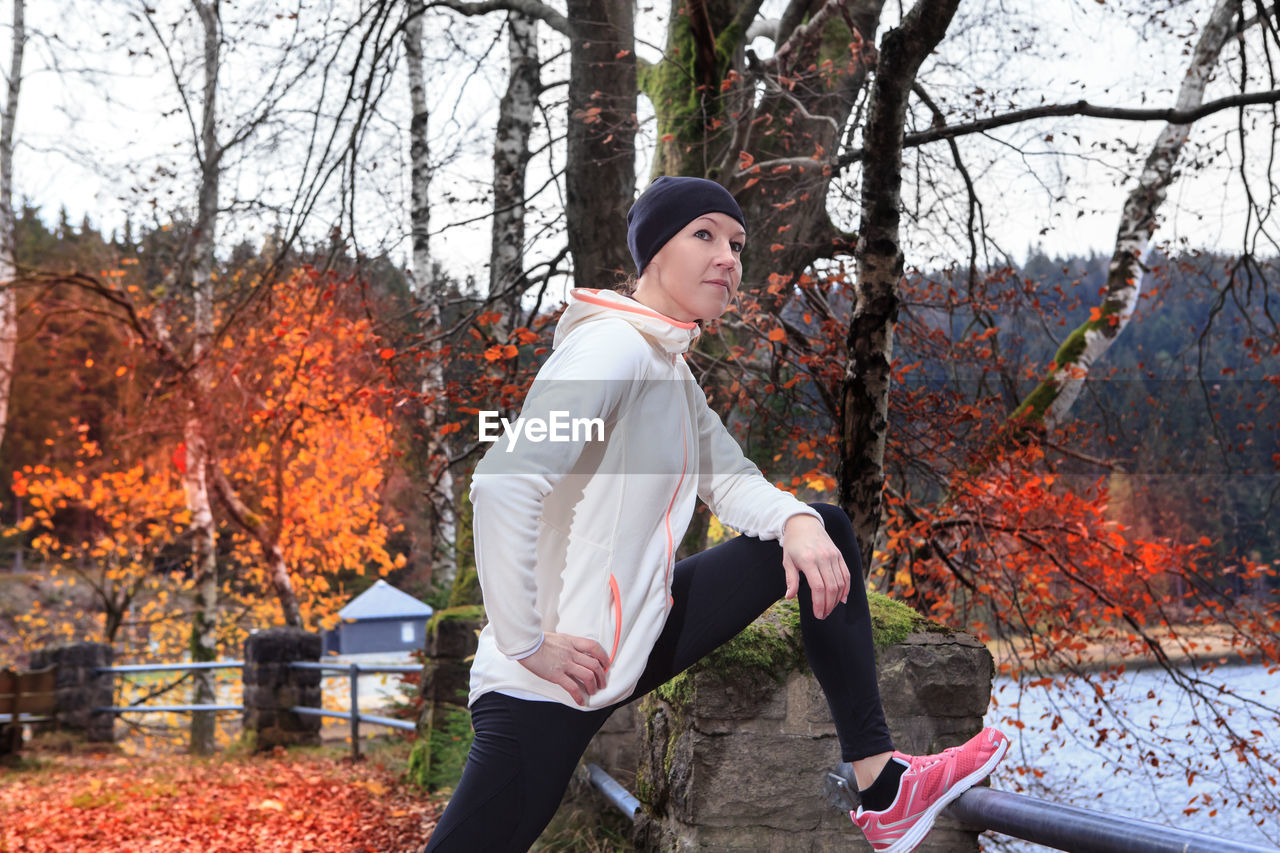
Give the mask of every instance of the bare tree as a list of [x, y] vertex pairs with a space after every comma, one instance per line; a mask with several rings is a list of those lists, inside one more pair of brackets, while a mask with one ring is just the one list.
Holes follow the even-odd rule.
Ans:
[[445, 412], [445, 386], [444, 365], [438, 348], [442, 324], [443, 283], [436, 279], [430, 248], [430, 188], [432, 172], [428, 132], [429, 126], [423, 51], [423, 19], [425, 8], [423, 0], [414, 0], [409, 5], [404, 31], [411, 111], [410, 130], [410, 159], [412, 267], [412, 282], [422, 316], [422, 331], [427, 343], [426, 371], [422, 386], [423, 408], [423, 425], [428, 463], [428, 475], [424, 491], [430, 508], [426, 550], [430, 558], [433, 584], [451, 585], [457, 573], [455, 498], [453, 474], [449, 462], [449, 447], [439, 428]]
[[13, 0], [12, 47], [4, 112], [0, 119], [0, 442], [3, 442], [7, 421], [17, 342], [17, 297], [13, 284], [16, 273], [15, 244], [15, 217], [12, 202], [14, 131], [22, 79], [22, 65], [26, 39], [24, 0]]
[[[190, 230], [166, 278], [167, 289], [178, 298], [167, 314], [172, 326], [179, 327], [177, 305], [190, 305], [190, 325], [185, 331], [185, 343], [168, 351], [178, 358], [184, 409], [182, 420], [185, 460], [183, 482], [191, 517], [190, 536], [197, 593], [193, 616], [190, 649], [193, 661], [212, 660], [216, 653], [219, 578], [216, 521], [213, 509], [214, 482], [220, 483], [223, 500], [234, 521], [252, 517], [231, 490], [213, 452], [218, 436], [215, 413], [210, 409], [210, 352], [258, 292], [255, 288], [240, 294], [221, 293], [213, 272], [222, 211], [236, 208], [241, 201], [222, 199], [222, 180], [229, 158], [242, 151], [258, 137], [271, 134], [283, 101], [309, 76], [316, 63], [315, 56], [287, 69], [283, 61], [273, 70], [246, 111], [222, 109], [224, 54], [229, 38], [223, 26], [221, 0], [191, 0], [196, 22], [193, 34], [200, 48], [189, 57], [183, 18], [163, 24], [155, 8], [142, 3], [139, 10], [167, 67], [174, 94], [186, 119], [197, 173], [194, 210]], [[333, 168], [334, 133], [327, 142], [319, 129], [314, 128], [289, 215], [291, 220], [261, 281], [269, 281], [272, 271], [285, 255]], [[287, 565], [271, 542], [263, 542], [269, 576], [287, 625], [301, 626], [300, 608]], [[190, 748], [197, 753], [213, 749], [213, 714], [199, 713], [193, 717]], [[196, 674], [195, 702], [202, 704], [214, 702], [213, 684], [206, 671]], [[296, 28], [282, 47], [287, 58], [300, 38]], [[153, 336], [168, 339], [182, 328], [156, 328]], [[261, 525], [247, 525], [250, 535], [259, 536]], [[198, 88], [192, 85], [193, 68], [200, 79]]]
[[[193, 307], [193, 335], [191, 353], [194, 365], [193, 382], [195, 393], [186, 402], [187, 412], [182, 425], [186, 456], [183, 483], [191, 518], [190, 528], [196, 593], [190, 644], [192, 662], [204, 662], [216, 659], [217, 606], [219, 583], [216, 549], [216, 527], [213, 514], [209, 477], [208, 428], [202, 407], [209, 380], [205, 358], [212, 343], [214, 331], [213, 265], [218, 223], [218, 200], [223, 153], [217, 137], [217, 97], [222, 38], [219, 1], [194, 2], [201, 23], [203, 39], [203, 83], [196, 154], [200, 175], [191, 250], [190, 283]], [[191, 719], [190, 750], [202, 754], [213, 751], [216, 720], [211, 713], [195, 713]], [[207, 671], [196, 671], [194, 697], [195, 704], [211, 704], [216, 700], [213, 681]]]
[[[1191, 130], [1190, 123], [1171, 121], [1164, 126], [1148, 154], [1136, 184], [1123, 205], [1103, 297], [1091, 317], [1069, 334], [1053, 358], [1053, 371], [1026, 398], [1012, 415], [1016, 426], [1039, 422], [1047, 431], [1061, 423], [1082, 390], [1091, 367], [1099, 361], [1128, 324], [1137, 307], [1145, 274], [1144, 263], [1167, 193], [1177, 174], [1176, 167]], [[1218, 65], [1219, 54], [1234, 32], [1233, 22], [1242, 12], [1242, 0], [1218, 0], [1202, 28], [1172, 108], [1185, 114], [1202, 105], [1206, 89]]]
[[908, 104], [921, 65], [942, 39], [958, 6], [958, 0], [918, 0], [898, 27], [886, 33], [881, 42], [864, 135], [867, 155], [863, 163], [862, 202], [858, 244], [856, 301], [847, 336], [848, 357], [841, 395], [841, 504], [849, 513], [863, 551], [863, 567], [869, 570], [881, 515], [894, 327], [899, 307], [898, 289], [903, 270], [900, 225], [903, 138]]
[[499, 116], [493, 147], [493, 220], [489, 272], [489, 299], [504, 306], [509, 319], [517, 317], [525, 282], [525, 200], [527, 168], [531, 154], [530, 141], [539, 91], [540, 66], [537, 39], [537, 21], [512, 11], [507, 20], [509, 68], [508, 84], [499, 106]]

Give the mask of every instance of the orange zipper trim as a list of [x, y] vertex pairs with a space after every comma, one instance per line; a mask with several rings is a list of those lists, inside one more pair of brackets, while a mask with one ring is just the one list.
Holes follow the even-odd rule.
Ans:
[[609, 656], [609, 663], [612, 663], [616, 655], [620, 641], [622, 612], [620, 591], [615, 576], [610, 574], [609, 581], [613, 599], [613, 607], [615, 622], [615, 630], [612, 649]]

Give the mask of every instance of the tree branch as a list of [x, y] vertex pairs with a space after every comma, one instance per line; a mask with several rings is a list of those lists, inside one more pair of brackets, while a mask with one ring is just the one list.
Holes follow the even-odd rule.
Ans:
[[[1164, 121], [1171, 124], [1187, 125], [1222, 110], [1244, 106], [1280, 103], [1280, 89], [1261, 92], [1236, 94], [1204, 103], [1193, 109], [1179, 110], [1171, 108], [1131, 108], [1099, 106], [1083, 100], [1072, 103], [1051, 105], [1029, 108], [962, 124], [934, 127], [928, 130], [903, 135], [903, 148], [915, 147], [937, 141], [980, 132], [1045, 117], [1079, 116], [1131, 121]], [[835, 164], [840, 170], [865, 158], [865, 149], [854, 149], [839, 157]], [[773, 165], [770, 161], [757, 164], [763, 167]]]
[[822, 7], [810, 17], [808, 21], [796, 27], [783, 44], [778, 47], [774, 55], [760, 63], [761, 70], [770, 73], [783, 73], [791, 54], [800, 46], [820, 37], [828, 19], [843, 6], [843, 0], [826, 0]]
[[474, 0], [470, 2], [463, 0], [434, 0], [425, 4], [425, 8], [447, 8], [467, 16], [483, 15], [496, 11], [513, 11], [541, 20], [563, 35], [569, 35], [569, 25], [566, 17], [539, 0]]

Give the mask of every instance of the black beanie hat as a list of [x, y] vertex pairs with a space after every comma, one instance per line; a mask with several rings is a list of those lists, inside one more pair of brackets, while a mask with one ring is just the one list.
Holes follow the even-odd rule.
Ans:
[[635, 202], [627, 214], [628, 230], [628, 246], [635, 262], [637, 275], [641, 275], [652, 257], [677, 233], [693, 219], [710, 212], [719, 212], [730, 216], [746, 227], [741, 209], [731, 194], [718, 183], [703, 178], [662, 176], [653, 181]]

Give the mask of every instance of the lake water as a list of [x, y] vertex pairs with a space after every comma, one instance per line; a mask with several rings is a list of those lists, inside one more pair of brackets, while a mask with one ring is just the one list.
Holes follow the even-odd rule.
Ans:
[[[991, 779], [994, 788], [1262, 845], [1280, 846], [1280, 813], [1262, 808], [1280, 805], [1280, 717], [1280, 674], [1267, 672], [1264, 666], [1232, 665], [1201, 676], [1202, 682], [1189, 684], [1201, 694], [1193, 700], [1163, 668], [1133, 671], [1108, 684], [1105, 699], [1094, 700], [1079, 687], [1022, 690], [1010, 679], [996, 679], [988, 724], [1002, 728], [1011, 738], [1010, 753]], [[1265, 777], [1250, 773], [1228, 746], [1228, 739], [1211, 725], [1215, 716], [1261, 743], [1272, 758]], [[1048, 848], [988, 833], [983, 838], [984, 850], [1040, 851]], [[1237, 697], [1218, 693], [1218, 684], [1227, 684]]]

